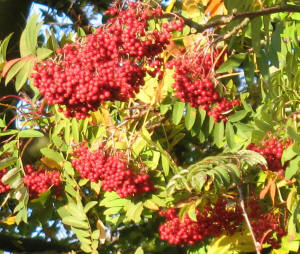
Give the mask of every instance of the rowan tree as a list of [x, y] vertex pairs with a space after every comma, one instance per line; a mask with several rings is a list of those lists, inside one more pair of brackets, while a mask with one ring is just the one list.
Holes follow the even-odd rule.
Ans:
[[[93, 1], [77, 1], [67, 8], [65, 4], [54, 6], [77, 20], [74, 24], [75, 31], [58, 39], [54, 31], [42, 37], [37, 15], [30, 16], [19, 39], [15, 36], [13, 46], [18, 45], [19, 53], [7, 54], [12, 34], [2, 39], [0, 46], [0, 72], [5, 93], [0, 99], [0, 106], [5, 109], [0, 117], [0, 248], [9, 251], [43, 251], [99, 253], [190, 253], [283, 253], [298, 252], [300, 237], [298, 211], [300, 206], [298, 193], [299, 189], [300, 138], [299, 131], [299, 34], [300, 6], [298, 1], [250, 0], [205, 1], [201, 0], [160, 2], [159, 1], [111, 1], [101, 6]], [[88, 3], [94, 4], [104, 14], [103, 25], [92, 29], [82, 7]], [[59, 236], [62, 231], [66, 231], [64, 239]], [[49, 16], [45, 15], [45, 23], [49, 22]]]

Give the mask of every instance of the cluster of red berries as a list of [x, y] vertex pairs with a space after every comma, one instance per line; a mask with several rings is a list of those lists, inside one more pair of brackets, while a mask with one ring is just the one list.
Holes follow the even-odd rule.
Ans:
[[124, 154], [120, 153], [116, 155], [108, 155], [101, 145], [96, 151], [91, 152], [85, 144], [83, 144], [71, 153], [75, 156], [72, 160], [73, 167], [80, 173], [81, 177], [86, 178], [94, 182], [102, 181], [101, 183], [104, 190], [109, 192], [114, 191], [122, 198], [129, 196], [133, 196], [154, 190], [154, 186], [150, 179], [150, 175], [146, 174], [139, 174], [133, 171], [129, 166]]
[[[62, 48], [58, 49], [56, 57], [52, 59], [48, 59], [36, 64], [33, 69], [37, 72], [30, 75], [34, 80], [34, 84], [40, 91], [50, 105], [58, 104], [66, 106], [65, 115], [79, 119], [83, 119], [89, 116], [89, 111], [95, 111], [103, 102], [116, 100], [125, 101], [132, 97], [144, 83], [144, 78], [147, 72], [153, 76], [158, 75], [158, 78], [162, 78], [162, 72], [161, 68], [163, 60], [158, 56], [165, 48], [171, 37], [170, 31], [175, 29], [181, 30], [184, 24], [182, 20], [178, 20], [168, 25], [163, 26], [161, 30], [156, 29], [149, 31], [147, 22], [152, 19], [157, 21], [162, 15], [162, 8], [152, 9], [147, 5], [140, 2], [129, 2], [123, 9], [115, 6], [108, 10], [107, 14], [114, 16], [109, 19], [106, 25], [98, 28], [94, 34], [87, 35], [85, 40], [79, 40], [71, 44], [67, 44]], [[59, 111], [64, 111], [61, 107]]]
[[213, 74], [212, 70], [220, 64], [220, 61], [214, 64], [213, 59], [217, 58], [218, 51], [216, 51], [212, 54], [186, 54], [170, 61], [167, 65], [168, 69], [175, 67], [175, 73], [173, 76], [175, 81], [173, 85], [172, 85], [175, 90], [175, 96], [179, 98], [184, 102], [188, 102], [191, 106], [196, 108], [201, 107], [213, 117], [215, 122], [217, 122], [221, 120], [226, 121], [228, 116], [232, 110], [233, 107], [241, 104], [240, 100], [229, 101], [226, 99], [221, 97], [218, 90], [209, 77]]
[[227, 203], [225, 199], [221, 199], [212, 206], [208, 206], [202, 211], [196, 210], [197, 221], [192, 220], [187, 214], [182, 220], [178, 217], [176, 209], [172, 208], [167, 211], [160, 211], [159, 215], [166, 217], [166, 222], [160, 225], [159, 230], [161, 240], [166, 240], [170, 244], [187, 244], [191, 245], [195, 243], [199, 242], [206, 237], [217, 237], [225, 231], [229, 234], [233, 234], [237, 229], [243, 221], [243, 217], [239, 205], [232, 209], [227, 208]]
[[60, 186], [61, 181], [60, 178], [60, 172], [56, 171], [51, 171], [45, 168], [42, 168], [38, 170], [35, 170], [32, 165], [26, 165], [25, 167], [26, 171], [26, 175], [24, 177], [24, 183], [29, 189], [29, 195], [32, 197], [36, 197], [40, 194], [46, 191], [53, 186], [54, 187], [58, 190]]
[[256, 240], [259, 241], [261, 248], [264, 243], [271, 244], [273, 249], [277, 249], [281, 247], [279, 243], [282, 236], [286, 235], [286, 231], [282, 225], [282, 217], [279, 213], [275, 214], [272, 212], [264, 213], [261, 207], [256, 200], [252, 200], [248, 206], [250, 211], [249, 216], [251, 219], [251, 224]]
[[283, 150], [293, 143], [292, 142], [291, 140], [286, 140], [286, 142], [284, 143], [276, 138], [271, 137], [267, 140], [265, 140], [261, 142], [259, 146], [257, 146], [252, 143], [246, 148], [253, 151], [254, 151], [264, 156], [268, 164], [268, 169], [271, 171], [276, 172], [280, 175], [283, 176], [286, 165], [282, 165], [281, 161], [282, 153], [283, 155]]
[[3, 184], [2, 180], [1, 180], [3, 176], [7, 173], [7, 169], [3, 169], [1, 170], [0, 171], [0, 193], [4, 193], [10, 190], [10, 186], [7, 184]]
[[[217, 237], [225, 232], [230, 235], [242, 229], [243, 220], [242, 210], [239, 205], [235, 205], [235, 207], [228, 206], [228, 202], [224, 199], [219, 199], [215, 204], [207, 206], [202, 211], [196, 210], [196, 215], [197, 221], [192, 220], [187, 214], [182, 220], [178, 217], [176, 209], [172, 208], [166, 211], [160, 211], [159, 215], [164, 216], [167, 220], [159, 226], [160, 239], [168, 241], [169, 244], [188, 244], [190, 245], [199, 242], [206, 237]], [[281, 224], [282, 217], [278, 214], [264, 212], [259, 204], [256, 200], [251, 200], [247, 205], [248, 215], [256, 238], [261, 244], [266, 243], [271, 244], [273, 248], [279, 248], [279, 242], [281, 237], [286, 234], [286, 232]]]

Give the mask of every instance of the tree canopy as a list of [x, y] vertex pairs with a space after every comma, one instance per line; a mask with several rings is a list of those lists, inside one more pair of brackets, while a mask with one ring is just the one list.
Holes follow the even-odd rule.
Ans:
[[[299, 185], [300, 178], [299, 89], [300, 73], [298, 69], [300, 53], [300, 1], [258, 0], [191, 0], [181, 1], [128, 0], [118, 1], [36, 1], [49, 6], [50, 11], [43, 14], [44, 23], [55, 27], [55, 15], [63, 13], [71, 19], [73, 32], [58, 38], [56, 29], [49, 29], [43, 36], [40, 32], [42, 24], [35, 13], [24, 20], [32, 2], [0, 1], [0, 77], [1, 81], [0, 150], [0, 248], [4, 251], [90, 253], [140, 254], [161, 253], [211, 254], [218, 253], [298, 253], [300, 241], [300, 222], [298, 214], [300, 206]], [[103, 25], [93, 28], [85, 6], [92, 6], [93, 13], [103, 13]], [[16, 5], [18, 9], [14, 20], [8, 15]]]

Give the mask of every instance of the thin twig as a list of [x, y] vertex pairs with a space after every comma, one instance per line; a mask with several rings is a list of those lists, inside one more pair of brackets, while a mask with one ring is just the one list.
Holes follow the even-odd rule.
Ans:
[[[196, 29], [196, 33], [200, 33], [207, 29], [220, 26], [225, 25], [233, 21], [243, 19], [249, 18], [251, 20], [257, 17], [262, 16], [268, 15], [276, 13], [287, 12], [300, 12], [300, 6], [296, 5], [285, 5], [283, 6], [274, 6], [267, 8], [255, 11], [246, 12], [238, 13], [233, 13], [229, 15], [223, 15], [218, 18], [208, 22], [204, 24], [199, 24], [196, 22], [188, 18], [182, 16], [178, 14], [177, 15], [184, 20], [185, 24], [192, 28]], [[164, 13], [164, 17], [171, 17], [175, 16], [168, 13]]]
[[239, 197], [240, 205], [242, 209], [244, 218], [248, 227], [249, 230], [252, 237], [252, 238], [256, 251], [257, 254], [261, 254], [260, 247], [260, 246], [256, 240], [254, 233], [245, 208], [244, 200], [241, 188], [237, 184], [237, 188], [239, 193]]

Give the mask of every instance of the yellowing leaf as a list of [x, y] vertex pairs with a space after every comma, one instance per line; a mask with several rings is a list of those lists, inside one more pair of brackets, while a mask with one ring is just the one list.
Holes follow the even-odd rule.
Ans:
[[177, 0], [171, 0], [171, 1], [166, 9], [166, 12], [171, 12], [174, 5], [176, 1]]
[[241, 232], [237, 232], [232, 235], [228, 236], [230, 235], [223, 234], [219, 237], [214, 239], [208, 247], [208, 251], [207, 254], [216, 254], [214, 253], [223, 254], [231, 254], [243, 252], [251, 252], [255, 251], [255, 248], [250, 232], [245, 230]]
[[104, 244], [105, 243], [106, 235], [105, 226], [101, 220], [98, 220], [97, 223], [97, 229], [100, 230], [99, 236], [99, 240], [101, 244]]
[[297, 195], [297, 190], [294, 186], [291, 191], [289, 193], [286, 201], [286, 205], [288, 210], [291, 211], [291, 209], [293, 202], [295, 198], [296, 193]]
[[16, 224], [16, 216], [10, 216], [6, 218], [5, 219], [0, 221], [0, 222], [8, 225], [12, 225]]
[[155, 210], [155, 211], [159, 210], [159, 206], [153, 201], [152, 200], [148, 200], [143, 204], [144, 206], [145, 207], [151, 210]]

